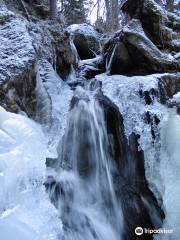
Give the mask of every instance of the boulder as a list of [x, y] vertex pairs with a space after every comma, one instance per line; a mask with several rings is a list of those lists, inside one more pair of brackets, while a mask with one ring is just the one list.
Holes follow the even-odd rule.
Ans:
[[70, 35], [67, 31], [63, 31], [61, 24], [47, 20], [46, 21], [42, 21], [36, 22], [31, 24], [29, 28], [30, 34], [32, 36], [33, 40], [33, 45], [39, 58], [47, 59], [53, 66], [56, 70], [59, 75], [64, 79], [67, 77], [71, 70], [71, 66], [76, 64], [76, 57], [72, 48], [70, 40]]
[[72, 35], [74, 43], [78, 52], [79, 56], [81, 59], [81, 60], [95, 57], [98, 52], [99, 54], [100, 46], [99, 35], [96, 31], [91, 25], [85, 24], [73, 24], [68, 27], [67, 30]]
[[[126, 14], [130, 15], [131, 18], [138, 18], [141, 22], [143, 28], [146, 33], [153, 43], [158, 46], [161, 50], [168, 49], [178, 52], [180, 50], [180, 46], [178, 44], [179, 39], [180, 41], [180, 37], [178, 33], [180, 24], [180, 18], [175, 14], [167, 12], [163, 7], [162, 4], [158, 4], [158, 1], [150, 0], [141, 0], [135, 1], [131, 0], [127, 0], [123, 5], [122, 7], [122, 11]], [[178, 41], [172, 41], [172, 39], [176, 39]]]
[[109, 61], [109, 69], [111, 74], [137, 74], [141, 73], [142, 74], [160, 72], [175, 72], [180, 70], [180, 60], [176, 59], [170, 54], [160, 51], [157, 47], [148, 37], [144, 31], [140, 20], [136, 19], [132, 19], [120, 32], [115, 35], [113, 41], [112, 40], [105, 44], [104, 53], [105, 58]]

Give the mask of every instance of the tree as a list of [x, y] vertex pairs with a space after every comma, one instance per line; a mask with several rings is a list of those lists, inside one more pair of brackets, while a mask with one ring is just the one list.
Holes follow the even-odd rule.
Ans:
[[86, 22], [86, 18], [85, 1], [83, 0], [64, 0], [63, 3], [63, 8], [65, 9], [62, 9], [68, 25], [73, 24], [77, 24]]
[[57, 15], [57, 0], [50, 0], [50, 17], [51, 19], [55, 19]]
[[173, 12], [174, 8], [174, 0], [166, 0], [166, 9], [169, 11]]
[[119, 25], [119, 4], [118, 0], [105, 0], [106, 14], [106, 27], [107, 31], [112, 32], [117, 30]]

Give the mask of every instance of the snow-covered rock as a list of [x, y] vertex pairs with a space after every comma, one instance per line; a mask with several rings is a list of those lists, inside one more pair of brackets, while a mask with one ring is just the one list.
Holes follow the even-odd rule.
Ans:
[[[177, 209], [179, 208], [180, 196], [180, 192], [177, 186], [179, 182], [179, 176], [180, 166], [178, 162], [179, 160], [179, 117], [176, 115], [175, 110], [169, 109], [160, 103], [160, 97], [161, 93], [159, 87], [159, 82], [169, 77], [168, 74], [158, 74], [143, 76], [136, 76], [130, 77], [119, 75], [107, 76], [106, 74], [102, 74], [95, 77], [102, 83], [102, 88], [103, 94], [111, 100], [118, 108], [123, 117], [123, 123], [127, 140], [131, 134], [134, 133], [140, 136], [139, 140], [140, 148], [144, 151], [145, 169], [146, 178], [148, 181], [149, 186], [155, 195], [160, 205], [164, 204], [165, 210], [165, 219], [163, 227], [167, 229], [172, 229], [173, 231], [172, 239], [178, 239], [180, 231], [179, 226], [180, 218]], [[179, 99], [179, 94], [175, 94], [173, 99]], [[160, 235], [157, 239], [161, 239]]]
[[1, 239], [4, 240], [21, 239], [36, 240], [34, 239], [43, 240], [57, 239], [57, 235], [61, 232], [61, 224], [57, 212], [51, 203], [46, 193], [43, 185], [45, 178], [45, 174], [46, 168], [45, 164], [47, 151], [46, 140], [41, 128], [38, 124], [24, 116], [11, 113], [0, 107], [0, 225]]
[[19, 108], [24, 111], [32, 117], [34, 110], [35, 106], [34, 101], [35, 75], [35, 66], [36, 56], [35, 51], [33, 47], [33, 42], [31, 37], [28, 32], [27, 26], [28, 24], [26, 20], [20, 17], [9, 11], [5, 8], [0, 10], [0, 18], [2, 22], [0, 25], [0, 88], [3, 93], [0, 97], [1, 101], [1, 105], [13, 112], [17, 112]]
[[104, 68], [103, 60], [102, 56], [97, 56], [96, 58], [88, 59], [80, 61], [79, 60], [78, 69], [79, 76], [77, 76], [81, 79], [90, 79], [94, 77], [94, 76], [103, 72]]
[[70, 33], [74, 34], [78, 33], [88, 37], [91, 37], [98, 38], [98, 33], [93, 27], [93, 26], [86, 24], [74, 24], [70, 25], [67, 29]]
[[86, 24], [73, 24], [68, 27], [67, 30], [72, 36], [79, 55], [81, 59], [86, 59], [95, 57], [96, 55], [100, 50], [100, 42], [99, 35], [95, 29], [90, 25]]
[[29, 29], [30, 27], [30, 34], [33, 39], [33, 45], [36, 51], [38, 57], [41, 58], [48, 60], [53, 66], [61, 77], [66, 78], [70, 71], [72, 65], [76, 64], [76, 57], [74, 51], [71, 44], [70, 35], [69, 33], [63, 30], [62, 26], [58, 22], [54, 22], [47, 20], [45, 21], [39, 20], [38, 23], [31, 23]]
[[180, 62], [173, 57], [171, 53], [165, 53], [159, 50], [157, 46], [150, 40], [144, 31], [140, 20], [136, 19], [132, 19], [120, 32], [116, 33], [114, 37], [107, 42], [104, 48], [104, 55], [109, 67], [110, 73], [115, 74], [125, 74], [129, 73], [134, 74], [144, 73], [167, 72], [177, 72], [180, 68]]
[[70, 41], [69, 34], [64, 33], [62, 30], [62, 26], [58, 23], [53, 23], [49, 21], [28, 22], [25, 18], [8, 10], [5, 4], [1, 6], [0, 13], [0, 43], [1, 41], [0, 50], [0, 90], [4, 93], [0, 95], [1, 105], [5, 107], [8, 110], [14, 112], [24, 111], [29, 117], [35, 117], [36, 103], [35, 89], [36, 85], [36, 63], [39, 58], [44, 58], [51, 62], [53, 66], [62, 77], [66, 77], [69, 73], [72, 65], [76, 63], [76, 57], [73, 51]]
[[109, 98], [112, 102], [118, 106], [119, 110], [123, 117], [123, 122], [126, 135], [128, 139], [132, 132], [140, 136], [139, 143], [144, 152], [145, 157], [146, 177], [148, 180], [153, 191], [157, 196], [158, 199], [161, 186], [160, 181], [160, 176], [157, 172], [156, 157], [156, 150], [154, 146], [155, 142], [154, 138], [158, 130], [157, 130], [159, 122], [166, 114], [167, 110], [166, 107], [161, 104], [157, 98], [159, 94], [158, 85], [159, 80], [162, 75], [157, 75], [139, 76], [129, 77], [118, 75], [108, 76], [104, 74], [96, 76], [96, 79], [102, 82], [102, 88], [103, 94]]
[[161, 1], [153, 0], [142, 0], [138, 1], [128, 0], [123, 4], [122, 9], [124, 13], [128, 13], [131, 17], [132, 18], [140, 19], [141, 22], [144, 30], [147, 34], [148, 31], [148, 34], [149, 38], [162, 50], [169, 48], [168, 49], [179, 52], [178, 51], [180, 50], [178, 46], [177, 47], [175, 43], [172, 43], [172, 35], [176, 35], [179, 41], [180, 39], [179, 35], [178, 33], [180, 24], [180, 20], [178, 16], [174, 13], [168, 13], [162, 5], [157, 3]]
[[0, 25], [0, 60], [1, 58], [0, 65], [0, 83], [11, 79], [12, 81], [25, 74], [30, 71], [35, 60], [35, 52], [32, 43], [32, 39], [29, 34], [27, 28], [27, 24], [25, 20], [17, 17], [11, 12], [5, 12], [3, 10], [1, 14], [6, 18], [5, 23]]

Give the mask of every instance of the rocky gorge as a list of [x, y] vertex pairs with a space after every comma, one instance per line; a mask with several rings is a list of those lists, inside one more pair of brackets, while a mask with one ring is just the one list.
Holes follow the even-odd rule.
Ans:
[[[115, 34], [106, 36], [96, 31], [93, 26], [86, 24], [75, 24], [65, 27], [60, 19], [52, 20], [48, 19], [48, 9], [38, 1], [12, 1], [0, 0], [0, 169], [0, 232], [3, 240], [79, 240], [83, 239], [94, 240], [120, 240], [153, 239], [178, 240], [180, 235], [180, 192], [179, 188], [180, 178], [180, 119], [179, 115], [180, 109], [180, 15], [168, 12], [154, 0], [126, 0], [121, 8], [126, 20], [119, 30]], [[137, 227], [154, 230], [161, 229], [169, 229], [174, 231], [168, 234], [153, 234], [145, 233], [141, 235], [134, 233]]]

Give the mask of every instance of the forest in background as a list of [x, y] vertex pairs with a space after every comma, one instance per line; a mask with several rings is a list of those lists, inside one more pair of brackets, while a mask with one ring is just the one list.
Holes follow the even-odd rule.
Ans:
[[[103, 33], [104, 32], [113, 32], [118, 30], [120, 26], [126, 25], [128, 16], [126, 16], [122, 13], [121, 8], [125, 1], [126, 0], [50, 0], [51, 16], [53, 18], [60, 16], [63, 23], [67, 25], [85, 23], [92, 23], [95, 25], [96, 29]], [[180, 0], [155, 0], [160, 6], [171, 12], [176, 12], [180, 7]]]

